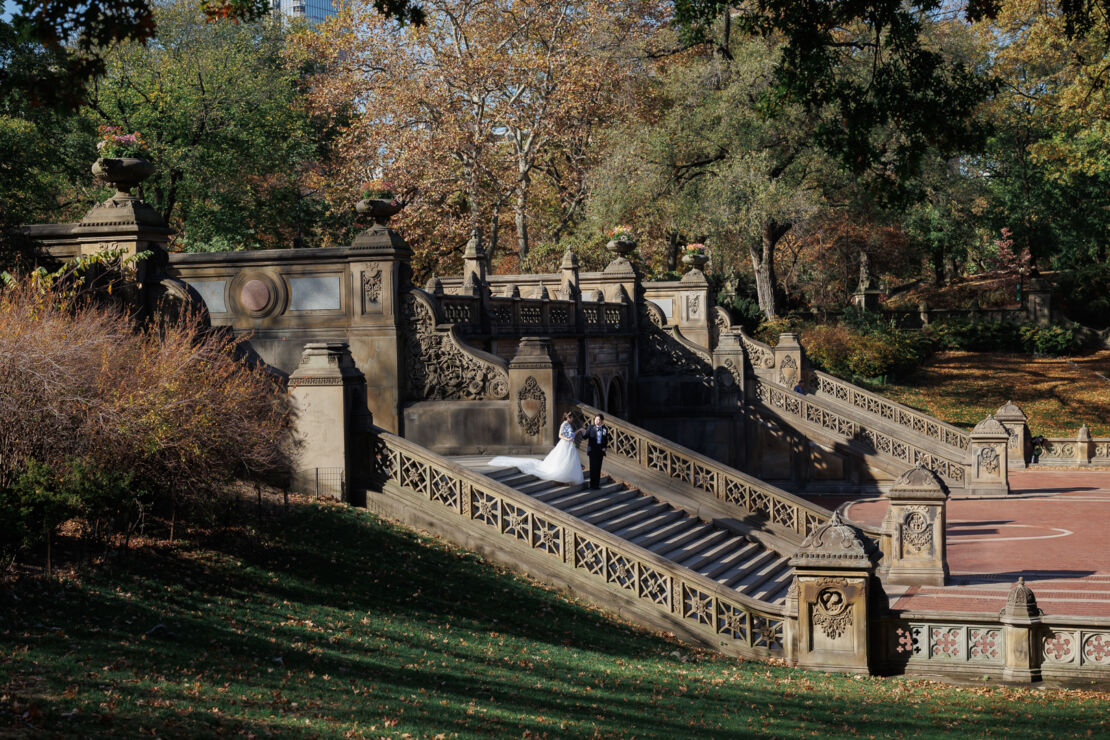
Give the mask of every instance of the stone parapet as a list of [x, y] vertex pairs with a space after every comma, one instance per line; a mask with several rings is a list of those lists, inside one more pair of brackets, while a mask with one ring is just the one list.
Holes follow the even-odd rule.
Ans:
[[884, 551], [880, 571], [886, 582], [897, 585], [925, 585], [944, 586], [949, 573], [946, 557], [946, 505], [948, 494], [940, 478], [924, 467], [915, 466], [898, 478], [887, 493], [889, 507], [882, 523]]

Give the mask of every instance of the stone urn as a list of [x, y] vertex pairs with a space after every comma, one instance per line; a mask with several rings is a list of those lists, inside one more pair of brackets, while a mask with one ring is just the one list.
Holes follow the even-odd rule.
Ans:
[[696, 253], [688, 253], [683, 255], [682, 260], [683, 264], [695, 269], [700, 269], [707, 263], [709, 259], [708, 255]]
[[153, 174], [155, 167], [151, 162], [140, 158], [132, 157], [121, 157], [117, 158], [98, 158], [91, 167], [93, 174], [100, 179], [112, 185], [121, 193], [130, 194], [131, 189]]
[[608, 242], [606, 246], [608, 251], [620, 257], [626, 257], [637, 247], [637, 242], [631, 239], [613, 239]]
[[403, 209], [406, 204], [394, 199], [370, 198], [361, 200], [355, 206], [357, 212], [362, 215], [369, 215], [377, 225], [385, 226], [391, 218]]

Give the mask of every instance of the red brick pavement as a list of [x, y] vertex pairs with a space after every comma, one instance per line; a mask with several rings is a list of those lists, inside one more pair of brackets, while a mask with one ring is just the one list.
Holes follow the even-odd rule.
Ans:
[[[1012, 497], [1005, 499], [951, 499], [947, 510], [948, 560], [951, 576], [949, 587], [912, 587], [893, 604], [898, 609], [993, 612], [1001, 610], [1010, 587], [1020, 575], [1033, 590], [1042, 609], [1048, 614], [1110, 617], [1110, 540], [1106, 531], [1110, 520], [1110, 472], [1047, 471], [1019, 471], [1011, 473]], [[886, 500], [864, 500], [848, 504], [847, 516], [862, 523], [879, 525], [886, 510]], [[836, 506], [838, 502], [824, 497], [821, 505]]]

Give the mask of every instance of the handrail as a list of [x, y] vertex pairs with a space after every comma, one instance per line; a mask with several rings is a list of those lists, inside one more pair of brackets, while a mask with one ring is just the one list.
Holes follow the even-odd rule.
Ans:
[[935, 472], [951, 482], [962, 484], [965, 479], [965, 460], [952, 457], [935, 454], [895, 437], [842, 415], [831, 409], [822, 401], [812, 396], [800, 394], [765, 378], [756, 376], [753, 381], [755, 396], [760, 402], [769, 408], [788, 413], [809, 423], [815, 424], [841, 436], [870, 444], [875, 453], [884, 455], [904, 463], [909, 467], [921, 465]]
[[[606, 425], [610, 428], [611, 438], [607, 453], [615, 454], [713, 495], [717, 499], [740, 507], [794, 533], [800, 541], [831, 518], [832, 512], [703, 455], [618, 418], [606, 415]], [[602, 412], [595, 408], [579, 402], [576, 407], [589, 418]], [[851, 523], [871, 536], [877, 538], [882, 534], [877, 528]]]
[[787, 657], [788, 620], [795, 618], [784, 605], [769, 604], [747, 596], [583, 521], [497, 481], [473, 471], [387, 431], [374, 427], [372, 449], [377, 484], [392, 482], [468, 520], [487, 525], [495, 533], [538, 552], [550, 555], [569, 566], [629, 592], [644, 604], [663, 610], [686, 622], [712, 630], [718, 638], [731, 640], [734, 646], [757, 654]]
[[970, 435], [958, 427], [869, 391], [829, 374], [814, 369], [812, 391], [816, 396], [825, 396], [848, 405], [859, 412], [880, 418], [934, 439], [947, 446], [966, 451], [970, 443]]

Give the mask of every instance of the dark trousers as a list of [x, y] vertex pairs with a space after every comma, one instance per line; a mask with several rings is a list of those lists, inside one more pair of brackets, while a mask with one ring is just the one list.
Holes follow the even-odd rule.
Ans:
[[600, 487], [600, 480], [602, 461], [605, 453], [600, 451], [596, 453], [589, 453], [588, 455], [590, 466], [590, 488], [595, 489]]

